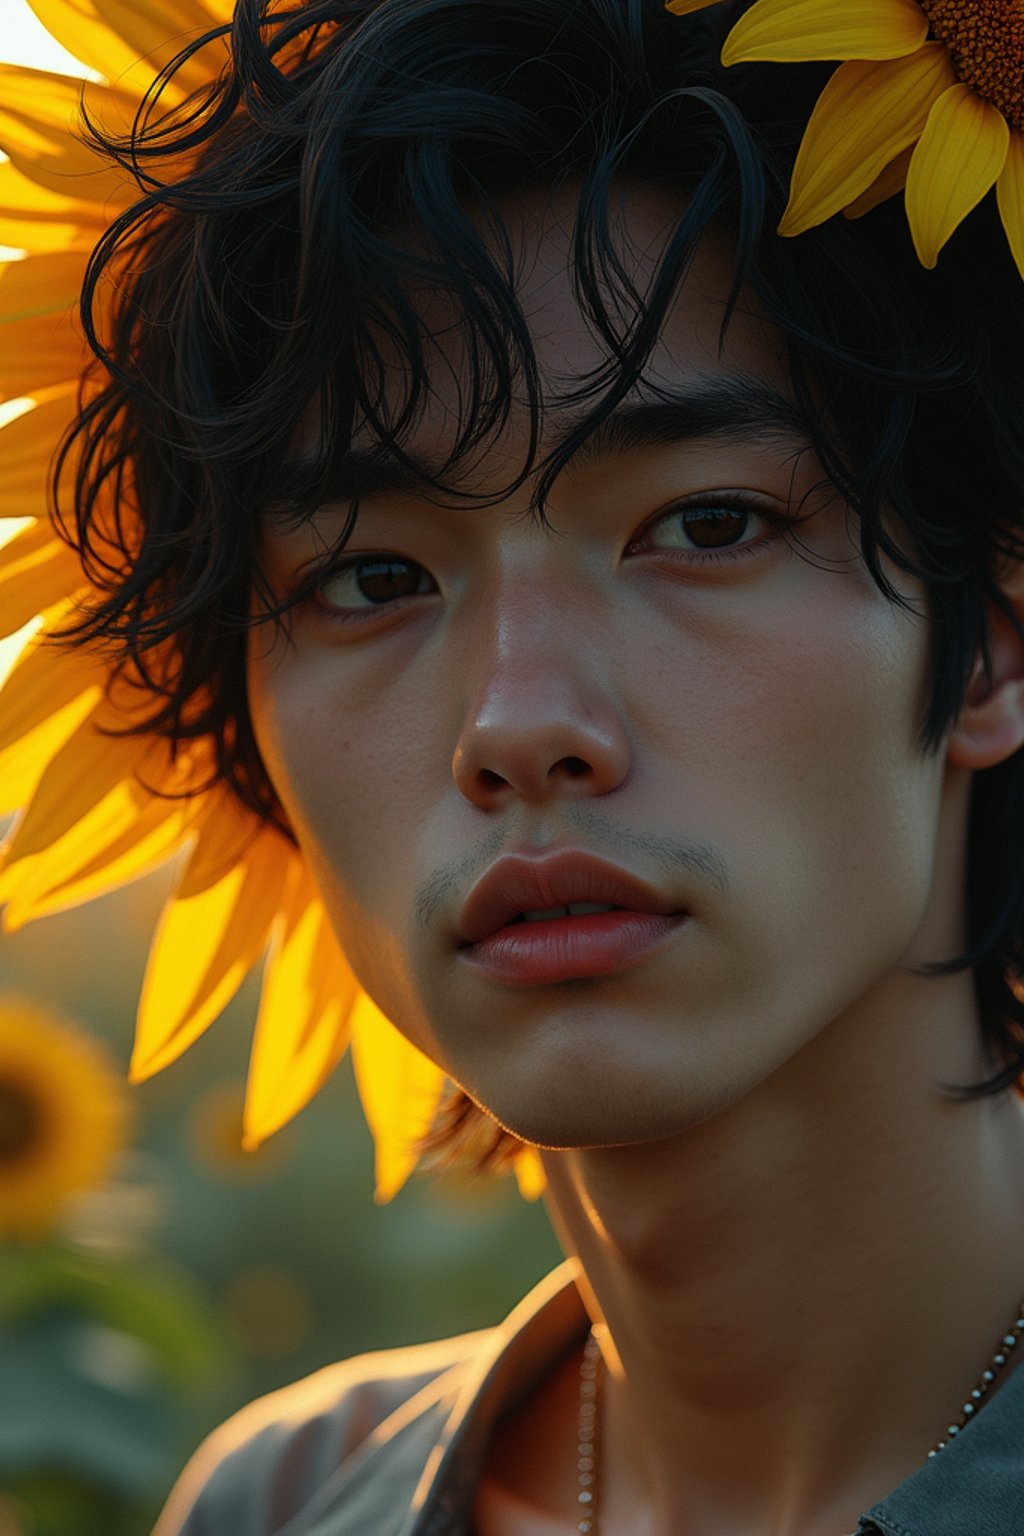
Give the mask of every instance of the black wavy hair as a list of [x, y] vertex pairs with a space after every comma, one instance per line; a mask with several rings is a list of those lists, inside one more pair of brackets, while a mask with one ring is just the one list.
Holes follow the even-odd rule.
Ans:
[[[1011, 616], [996, 579], [1023, 551], [1024, 292], [990, 198], [963, 223], [930, 273], [915, 260], [900, 199], [785, 241], [775, 234], [798, 144], [827, 67], [718, 64], [721, 39], [742, 6], [723, 4], [686, 19], [665, 14], [660, 0], [238, 0], [233, 22], [192, 46], [164, 72], [126, 139], [89, 127], [94, 143], [135, 175], [141, 195], [96, 246], [83, 289], [83, 320], [97, 360], [54, 476], [55, 514], [102, 596], [67, 636], [76, 644], [102, 644], [143, 679], [153, 702], [147, 726], [173, 741], [210, 737], [217, 771], [256, 815], [292, 835], [253, 739], [245, 692], [244, 645], [254, 606], [283, 625], [307, 589], [276, 598], [258, 567], [257, 532], [269, 507], [307, 518], [337, 480], [355, 433], [399, 461], [430, 387], [417, 289], [444, 289], [464, 321], [470, 369], [455, 448], [423, 493], [458, 496], [457, 471], [525, 399], [535, 431], [516, 485], [534, 473], [538, 516], [552, 481], [582, 440], [638, 380], [700, 238], [714, 226], [735, 248], [735, 303], [743, 286], [784, 338], [795, 413], [829, 480], [857, 515], [865, 564], [889, 598], [888, 560], [925, 582], [932, 662], [921, 749], [935, 751], [958, 712], [994, 606]], [[537, 368], [510, 263], [483, 242], [480, 215], [500, 230], [499, 197], [571, 181], [580, 188], [574, 254], [579, 304], [605, 347], [606, 364], [578, 382], [584, 422], [556, 457], [537, 459], [541, 402]], [[1024, 1004], [1014, 987], [1024, 953], [1024, 777], [1021, 755], [974, 777], [965, 952], [934, 969], [973, 968], [993, 1076], [958, 1093], [998, 1093], [1024, 1070]], [[680, 213], [648, 293], [633, 290], [611, 234], [611, 185], [628, 176], [678, 192]], [[457, 1091], [433, 1144], [470, 1140], [480, 1164], [504, 1160], [516, 1143]], [[219, 59], [225, 35], [231, 47], [216, 84], [167, 112], [162, 86], [202, 46]], [[299, 462], [291, 448], [299, 424], [318, 409], [322, 440], [314, 458]], [[404, 364], [399, 399], [380, 341]]]

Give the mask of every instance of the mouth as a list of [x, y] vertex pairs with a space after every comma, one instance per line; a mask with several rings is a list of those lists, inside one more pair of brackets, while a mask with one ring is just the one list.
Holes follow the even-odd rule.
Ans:
[[668, 893], [629, 870], [604, 859], [587, 849], [561, 848], [538, 856], [534, 850], [511, 852], [499, 859], [472, 888], [461, 913], [456, 958], [474, 975], [509, 987], [527, 987], [610, 976], [639, 965], [676, 937], [691, 915]]
[[611, 904], [580, 902], [551, 908], [520, 913], [509, 919], [509, 925], [550, 921], [561, 918], [586, 916], [613, 911], [624, 910]]
[[538, 986], [612, 976], [629, 970], [649, 959], [676, 937], [690, 917], [686, 911], [662, 913], [624, 908], [603, 903], [571, 903], [560, 908], [538, 909], [514, 914], [492, 933], [460, 948], [459, 959], [485, 978], [512, 987]]
[[563, 849], [538, 858], [535, 854], [516, 853], [504, 856], [477, 882], [466, 900], [458, 925], [457, 940], [461, 950], [471, 949], [513, 929], [522, 938], [523, 931], [546, 930], [553, 925], [568, 926], [572, 931], [579, 925], [610, 922], [616, 915], [678, 915], [679, 907], [666, 893], [629, 871], [584, 850]]

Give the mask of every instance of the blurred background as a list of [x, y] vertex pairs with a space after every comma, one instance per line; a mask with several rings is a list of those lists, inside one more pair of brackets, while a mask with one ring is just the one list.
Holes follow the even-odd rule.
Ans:
[[[541, 1206], [523, 1201], [512, 1178], [484, 1180], [455, 1175], [413, 1179], [387, 1208], [373, 1204], [372, 1149], [346, 1061], [313, 1105], [254, 1155], [240, 1152], [241, 1105], [258, 986], [252, 978], [219, 1022], [180, 1061], [146, 1084], [128, 1089], [125, 1076], [148, 941], [171, 883], [169, 869], [88, 906], [0, 936], [0, 1536], [146, 1536], [181, 1465], [207, 1431], [241, 1404], [341, 1356], [472, 1329], [497, 1321], [561, 1256]], [[3, 0], [0, 60], [83, 74], [46, 32], [24, 0]], [[0, 645], [0, 677], [10, 657]]]

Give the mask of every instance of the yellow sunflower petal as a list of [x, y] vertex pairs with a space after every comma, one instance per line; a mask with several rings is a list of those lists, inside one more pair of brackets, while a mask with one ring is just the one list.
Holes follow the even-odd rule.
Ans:
[[47, 514], [47, 472], [53, 454], [66, 427], [75, 414], [77, 387], [74, 381], [68, 381], [38, 392], [34, 407], [0, 430], [0, 518], [45, 518]]
[[933, 268], [943, 246], [959, 224], [993, 186], [1005, 165], [1010, 137], [1009, 125], [998, 109], [975, 94], [967, 85], [958, 82], [945, 91], [933, 106], [909, 166], [906, 190], [907, 216], [918, 257], [926, 268]]
[[101, 696], [104, 669], [81, 653], [64, 653], [37, 637], [30, 641], [12, 669], [0, 693], [0, 811], [7, 812], [26, 806], [50, 760], [97, 706]]
[[87, 361], [85, 343], [76, 322], [69, 314], [4, 325], [0, 322], [0, 402], [35, 394], [42, 389], [74, 379]]
[[708, 8], [712, 5], [721, 3], [721, 0], [667, 0], [666, 9], [670, 12], [677, 15], [684, 15]]
[[[216, 25], [218, 19], [198, 0], [150, 0], [142, 6], [138, 0], [28, 0], [31, 7], [57, 41], [83, 63], [113, 83], [136, 94], [141, 99], [160, 70], [187, 43]], [[214, 78], [220, 61], [195, 56], [176, 76], [165, 97], [169, 105]]]
[[85, 343], [76, 315], [82, 268], [81, 254], [52, 253], [0, 265], [0, 398], [7, 400], [36, 394], [37, 390], [76, 378], [86, 358]]
[[57, 252], [4, 263], [0, 268], [0, 320], [7, 323], [64, 313], [73, 308], [78, 300], [84, 265], [81, 254]]
[[81, 583], [82, 573], [78, 557], [57, 537], [48, 523], [40, 522], [26, 527], [0, 549], [0, 636], [12, 634], [41, 612], [64, 599]]
[[83, 267], [82, 254], [50, 253], [0, 265], [0, 399], [8, 400], [24, 396], [36, 397], [40, 390], [77, 379], [87, 359], [86, 343], [76, 315]]
[[144, 796], [134, 783], [134, 773], [153, 746], [146, 736], [112, 736], [104, 733], [111, 723], [110, 708], [103, 699], [90, 716], [79, 726], [50, 761], [6, 851], [3, 864], [5, 874], [21, 860], [42, 851], [72, 833], [79, 844], [91, 811], [109, 804], [114, 791], [124, 791], [128, 802], [123, 808], [123, 815], [137, 814]]
[[[118, 32], [150, 69], [162, 69], [184, 48], [228, 19], [202, 0], [161, 0], [158, 5], [139, 5], [137, 0], [93, 0], [109, 29]], [[183, 96], [202, 89], [215, 79], [228, 57], [226, 43], [220, 42], [208, 45], [177, 68], [171, 81], [167, 99], [170, 103], [176, 94]], [[30, 0], [38, 8], [53, 4], [55, 0]]]
[[304, 865], [295, 858], [279, 927], [265, 971], [248, 1075], [244, 1113], [243, 1146], [252, 1151], [299, 1112], [333, 1073], [349, 1042], [348, 1018], [360, 987], [339, 950], [319, 896]]
[[88, 355], [77, 314], [81, 274], [81, 255], [60, 252], [0, 265], [0, 399], [16, 399], [76, 379]]
[[1014, 131], [1011, 135], [1005, 166], [997, 182], [997, 198], [1001, 219], [1015, 260], [1022, 277], [1024, 277], [1024, 136]]
[[[103, 232], [101, 225], [79, 221], [51, 219], [45, 220], [18, 215], [0, 208], [0, 245], [39, 254], [74, 251], [81, 254], [84, 272], [85, 260]], [[0, 165], [0, 171], [10, 166], [8, 161]]]
[[779, 226], [779, 233], [791, 237], [825, 220], [866, 192], [886, 166], [922, 132], [934, 101], [955, 79], [947, 50], [941, 43], [928, 43], [908, 58], [878, 62], [852, 61], [842, 64], [832, 75], [817, 102], [804, 135], [794, 168], [790, 199]]
[[10, 161], [0, 162], [0, 244], [29, 250], [38, 254], [76, 249], [84, 251], [94, 245], [106, 225], [100, 210], [93, 205], [57, 194], [39, 186], [20, 173]]
[[[0, 876], [0, 901], [6, 900], [5, 926], [11, 933], [31, 921], [84, 903], [145, 875], [167, 861], [181, 847], [195, 813], [191, 803], [149, 796], [142, 802], [136, 786], [128, 782], [118, 788], [110, 802], [77, 824], [74, 840], [66, 838], [41, 853], [28, 858]], [[93, 851], [82, 863], [82, 844]]]
[[845, 0], [841, 6], [834, 0], [758, 0], [740, 18], [727, 37], [722, 50], [722, 63], [728, 65], [757, 60], [784, 62], [863, 59], [876, 60], [899, 58], [914, 53], [927, 39], [928, 21], [916, 0]]
[[[87, 651], [64, 649], [40, 631], [29, 640], [0, 689], [0, 762], [5, 751], [44, 722], [48, 714], [88, 692], [94, 696], [94, 706], [105, 683], [107, 672], [106, 662]], [[51, 620], [56, 628], [71, 616], [70, 603], [51, 610]]]
[[379, 1010], [366, 993], [360, 993], [351, 1014], [353, 1065], [362, 1104], [375, 1142], [376, 1199], [383, 1204], [395, 1195], [418, 1162], [417, 1143], [431, 1127], [446, 1079], [440, 1069], [402, 1035]]
[[[263, 951], [280, 901], [288, 860], [288, 846], [278, 832], [265, 827], [252, 836], [246, 849], [219, 880], [207, 882], [205, 866], [197, 884], [194, 876], [195, 853], [186, 868], [180, 886], [163, 911], [150, 955], [142, 991], [130, 1077], [136, 1083], [163, 1069], [193, 1043], [223, 1010]], [[210, 827], [209, 821], [196, 829], [196, 853], [200, 851]]]
[[[4, 919], [9, 932], [38, 915], [98, 895], [153, 868], [183, 843], [203, 801], [187, 792], [208, 780], [211, 754], [199, 748], [172, 754], [166, 744], [147, 736], [114, 738], [116, 751], [108, 750], [102, 772], [96, 771], [94, 755], [103, 748], [99, 728], [111, 718], [110, 704], [105, 699], [50, 763], [6, 853], [0, 881], [0, 900], [9, 902]], [[86, 798], [61, 797], [62, 783], [53, 776], [69, 764], [81, 763], [90, 780]], [[60, 814], [55, 813], [55, 797], [59, 800]]]
[[525, 1147], [517, 1153], [514, 1164], [514, 1170], [520, 1192], [525, 1199], [534, 1201], [542, 1195], [546, 1187], [546, 1178], [539, 1154], [534, 1147]]
[[222, 782], [205, 796], [201, 822], [197, 824], [197, 840], [189, 860], [186, 884], [178, 894], [196, 895], [220, 883], [248, 850], [258, 829], [253, 816], [242, 806], [228, 786]]
[[28, 0], [29, 5], [53, 37], [88, 68], [123, 87], [136, 90], [141, 99], [155, 72], [152, 68], [144, 68], [144, 74], [140, 74], [140, 51], [130, 47], [120, 33], [105, 26], [94, 0]]
[[130, 128], [138, 106], [137, 96], [115, 88], [86, 84], [79, 78], [0, 62], [0, 148], [25, 176], [56, 193], [101, 205], [109, 216], [132, 201], [134, 185], [129, 175], [98, 156], [80, 138], [83, 93], [91, 116], [111, 132], [124, 135]]
[[50, 219], [66, 219], [73, 222], [84, 220], [102, 230], [107, 222], [102, 209], [88, 201], [63, 192], [59, 193], [43, 186], [22, 172], [10, 160], [4, 160], [0, 167], [0, 213], [5, 217], [20, 218], [36, 221], [41, 227]]
[[861, 217], [886, 200], [902, 191], [905, 187], [908, 168], [913, 152], [913, 146], [909, 146], [889, 163], [868, 190], [843, 210], [845, 218], [852, 219]]

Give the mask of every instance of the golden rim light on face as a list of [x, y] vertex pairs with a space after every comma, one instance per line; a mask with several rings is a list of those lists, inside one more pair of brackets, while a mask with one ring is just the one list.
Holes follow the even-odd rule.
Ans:
[[953, 69], [958, 79], [996, 107], [1015, 129], [1024, 129], [1024, 6], [1020, 0], [918, 0], [935, 36], [948, 49]]

